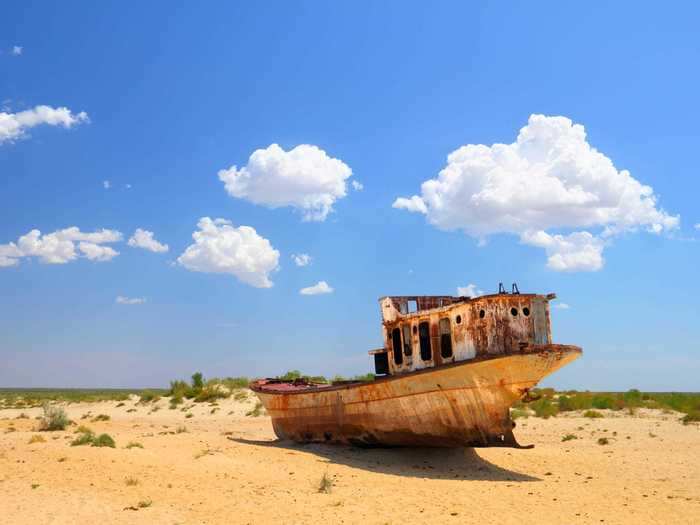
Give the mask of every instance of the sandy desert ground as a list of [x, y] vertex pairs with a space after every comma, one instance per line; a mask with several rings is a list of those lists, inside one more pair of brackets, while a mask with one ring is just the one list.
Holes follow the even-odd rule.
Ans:
[[[230, 523], [366, 523], [389, 524], [422, 523], [576, 524], [581, 523], [700, 523], [700, 426], [680, 424], [677, 414], [641, 410], [636, 416], [607, 412], [604, 419], [585, 419], [578, 414], [546, 419], [519, 419], [516, 435], [521, 443], [535, 443], [533, 450], [493, 449], [442, 450], [416, 449], [359, 449], [276, 442], [268, 417], [245, 416], [256, 403], [253, 397], [246, 400], [221, 399], [216, 407], [203, 402], [186, 411], [168, 409], [167, 399], [160, 399], [156, 412], [151, 405], [138, 405], [136, 397], [117, 408], [117, 402], [81, 403], [65, 406], [70, 418], [100, 433], [107, 432], [116, 440], [116, 448], [70, 446], [76, 426], [57, 432], [36, 432], [40, 409], [0, 409], [0, 514], [4, 523], [23, 524], [124, 523], [207, 524]], [[333, 482], [329, 493], [318, 492], [324, 474]], [[98, 413], [111, 416], [109, 421], [90, 422]], [[124, 448], [129, 442], [139, 442], [143, 447]], [[46, 441], [28, 443], [38, 434]], [[608, 438], [608, 445], [597, 444], [601, 437]], [[578, 439], [561, 441], [569, 433]]]

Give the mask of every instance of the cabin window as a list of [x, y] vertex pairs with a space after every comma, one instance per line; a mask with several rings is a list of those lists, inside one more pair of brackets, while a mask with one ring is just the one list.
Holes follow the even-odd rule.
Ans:
[[408, 356], [412, 356], [412, 346], [411, 329], [410, 325], [407, 324], [402, 326], [403, 334], [403, 347], [404, 355]]
[[414, 313], [418, 311], [417, 301], [415, 300], [408, 300], [407, 305], [408, 309], [408, 313]]
[[419, 335], [419, 342], [421, 359], [424, 361], [429, 361], [432, 359], [432, 355], [430, 333], [430, 326], [429, 322], [421, 322], [418, 327]]
[[396, 365], [400, 365], [403, 363], [403, 359], [401, 345], [401, 333], [398, 327], [392, 330], [392, 345], [394, 361]]
[[452, 342], [450, 326], [450, 322], [448, 318], [444, 318], [439, 320], [440, 338], [440, 346], [441, 356], [444, 358], [448, 358], [452, 357], [453, 353], [452, 348]]

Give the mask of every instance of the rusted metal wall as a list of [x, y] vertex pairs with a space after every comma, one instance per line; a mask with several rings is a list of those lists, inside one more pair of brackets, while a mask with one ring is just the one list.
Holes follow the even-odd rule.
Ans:
[[[391, 374], [402, 373], [459, 361], [467, 360], [484, 355], [509, 354], [518, 351], [522, 344], [544, 344], [551, 343], [548, 296], [529, 294], [498, 294], [471, 299], [465, 298], [436, 296], [422, 297], [418, 296], [386, 297], [380, 299], [383, 322], [385, 347], [389, 354], [389, 365]], [[426, 361], [421, 358], [419, 348], [419, 324], [429, 322], [432, 358]], [[442, 357], [440, 350], [441, 344], [440, 319], [449, 319], [451, 336], [452, 356]], [[401, 332], [401, 339], [402, 363], [397, 363], [393, 354], [392, 332], [397, 327]], [[406, 304], [409, 300], [416, 301], [418, 312], [408, 313]], [[403, 326], [410, 326], [410, 344], [406, 345]]]
[[545, 376], [553, 372], [579, 356], [581, 351], [576, 347], [560, 345], [535, 345], [517, 354], [501, 356], [485, 356], [469, 361], [404, 375], [391, 376], [368, 383], [312, 389], [308, 392], [274, 393], [274, 386], [267, 390], [263, 381], [251, 385], [270, 414], [275, 432], [280, 437], [303, 442], [316, 441], [337, 443], [438, 446], [491, 445], [498, 444], [515, 445], [508, 408]]

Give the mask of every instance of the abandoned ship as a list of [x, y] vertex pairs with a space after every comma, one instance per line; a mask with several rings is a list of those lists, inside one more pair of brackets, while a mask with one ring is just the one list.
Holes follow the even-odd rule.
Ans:
[[304, 442], [323, 442], [373, 446], [418, 446], [441, 447], [476, 446], [520, 446], [515, 439], [509, 409], [517, 400], [530, 400], [530, 390], [542, 379], [580, 356], [582, 351], [580, 347], [552, 343], [549, 303], [556, 295], [521, 294], [514, 283], [511, 294], [499, 285], [499, 293], [477, 297], [427, 296], [401, 296], [383, 297], [379, 300], [382, 316], [384, 347], [368, 352], [374, 359], [376, 377], [374, 381], [348, 381], [323, 384], [302, 380], [259, 379], [250, 384], [271, 416], [274, 430], [278, 438]]

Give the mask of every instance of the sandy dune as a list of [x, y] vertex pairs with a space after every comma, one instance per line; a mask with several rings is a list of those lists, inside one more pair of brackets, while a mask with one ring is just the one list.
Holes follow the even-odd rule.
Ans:
[[[255, 398], [244, 401], [221, 400], [218, 407], [198, 403], [188, 412], [169, 410], [166, 398], [158, 402], [159, 410], [130, 401], [120, 408], [113, 402], [71, 404], [65, 408], [72, 420], [113, 436], [118, 448], [70, 447], [76, 426], [65, 432], [36, 432], [38, 410], [0, 410], [0, 517], [13, 524], [78, 523], [252, 523], [497, 523], [501, 524], [640, 523], [700, 523], [700, 426], [679, 424], [676, 415], [644, 410], [635, 416], [608, 413], [606, 419], [586, 419], [581, 416], [520, 420], [515, 433], [521, 443], [535, 443], [535, 449], [426, 450], [420, 449], [369, 450], [276, 442], [268, 417], [247, 417]], [[324, 473], [334, 481], [330, 493], [317, 492]], [[86, 415], [109, 414], [110, 421], [92, 422]], [[47, 441], [28, 444], [33, 435], [41, 435]], [[143, 448], [124, 448], [131, 441], [142, 443]], [[564, 435], [575, 434], [579, 439], [562, 442]], [[139, 509], [138, 502], [151, 500], [152, 505]], [[608, 437], [609, 445], [598, 445], [600, 437]], [[186, 426], [187, 432], [175, 433], [178, 426]], [[15, 419], [23, 411], [29, 418]], [[138, 483], [126, 485], [130, 477]]]

